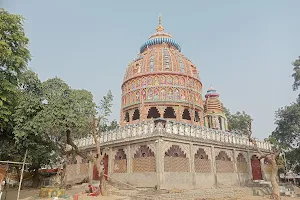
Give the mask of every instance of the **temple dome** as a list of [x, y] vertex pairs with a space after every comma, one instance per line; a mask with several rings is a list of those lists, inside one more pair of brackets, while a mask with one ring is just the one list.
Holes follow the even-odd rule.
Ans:
[[[181, 47], [173, 38], [170, 34], [165, 32], [160, 20], [155, 33], [151, 35], [147, 41], [140, 47], [140, 52], [137, 56], [128, 66], [124, 78], [122, 86], [122, 109], [121, 117], [128, 119], [133, 117], [134, 113], [130, 113], [130, 111], [135, 112], [139, 111], [139, 115], [147, 115], [149, 108], [154, 107], [158, 110], [152, 112], [159, 112], [156, 116], [162, 117], [168, 107], [173, 109], [168, 113], [172, 113], [173, 118], [176, 114], [176, 119], [179, 118], [178, 113], [174, 114], [175, 110], [182, 109], [188, 109], [191, 116], [186, 118], [192, 118], [193, 114], [190, 113], [198, 112], [201, 114], [194, 114], [198, 116], [197, 124], [201, 122], [199, 115], [203, 114], [202, 85], [196, 66], [187, 58], [181, 53]], [[147, 119], [145, 116], [139, 116], [142, 118]]]

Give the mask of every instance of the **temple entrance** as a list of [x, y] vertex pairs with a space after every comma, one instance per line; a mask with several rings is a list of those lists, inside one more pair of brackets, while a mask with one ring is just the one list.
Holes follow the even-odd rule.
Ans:
[[252, 173], [253, 180], [262, 180], [262, 175], [260, 161], [256, 155], [253, 155], [251, 159], [251, 163]]
[[[104, 175], [107, 175], [103, 177], [105, 177], [105, 180], [107, 180], [108, 170], [108, 155], [105, 155], [101, 163], [102, 168], [104, 171]], [[98, 172], [96, 164], [94, 164], [93, 169], [93, 180], [100, 180], [100, 178], [98, 174]]]

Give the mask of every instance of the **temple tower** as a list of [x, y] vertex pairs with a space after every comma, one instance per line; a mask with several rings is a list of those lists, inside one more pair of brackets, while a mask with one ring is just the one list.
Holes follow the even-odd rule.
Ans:
[[227, 119], [223, 111], [223, 105], [220, 100], [219, 97], [219, 95], [213, 87], [211, 86], [206, 95], [205, 94], [204, 114], [204, 125], [209, 128], [224, 130], [226, 130], [228, 129], [227, 124]]

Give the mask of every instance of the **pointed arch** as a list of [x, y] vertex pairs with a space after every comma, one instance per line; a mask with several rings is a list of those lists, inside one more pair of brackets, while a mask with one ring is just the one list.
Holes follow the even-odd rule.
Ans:
[[161, 96], [161, 100], [166, 100], [166, 90], [163, 88], [162, 87], [160, 94], [161, 92], [160, 98]]
[[153, 99], [153, 95], [152, 88], [149, 88], [147, 94], [147, 98], [148, 100], [152, 100]]
[[134, 155], [134, 158], [149, 157], [154, 157], [155, 155], [153, 151], [146, 145], [141, 145], [136, 151]]
[[166, 153], [165, 151], [165, 157], [179, 157], [186, 158], [186, 153], [182, 150], [181, 149], [178, 145], [172, 145], [167, 151]]
[[173, 145], [165, 152], [164, 163], [164, 171], [167, 172], [188, 172], [189, 170], [189, 159], [184, 151], [177, 145]]
[[174, 85], [177, 85], [175, 86], [179, 85], [179, 80], [177, 76], [175, 77], [174, 78]]
[[154, 92], [153, 99], [156, 100], [160, 99], [159, 98], [159, 90], [156, 88], [155, 87]]
[[164, 61], [164, 69], [166, 70], [170, 70], [170, 56], [169, 52], [167, 48], [165, 48], [163, 49]]
[[156, 160], [154, 152], [146, 145], [141, 145], [136, 151], [134, 154], [132, 161], [132, 168], [133, 172], [155, 172], [156, 170]]
[[180, 98], [183, 102], [184, 100], [185, 102], [186, 96], [185, 90], [181, 90], [180, 93]]
[[115, 156], [115, 160], [119, 160], [126, 159], [126, 155], [123, 149], [118, 149], [118, 151], [117, 151]]
[[147, 78], [147, 85], [149, 86], [153, 85], [153, 81], [151, 76]]
[[166, 118], [171, 118], [176, 119], [175, 110], [171, 107], [167, 107], [164, 112], [164, 113], [163, 117]]
[[173, 80], [172, 76], [168, 75], [170, 76], [167, 76], [167, 80], [166, 80], [168, 85], [173, 85]]
[[175, 95], [175, 99], [176, 101], [180, 100], [180, 96], [179, 91], [177, 88], [175, 91], [174, 97]]
[[170, 88], [169, 87], [168, 92], [167, 96], [168, 94], [168, 100], [173, 100], [173, 92], [172, 88]]
[[186, 108], [185, 108], [182, 115], [182, 119], [189, 120], [191, 120], [191, 118], [189, 110]]
[[220, 151], [218, 155], [216, 156], [216, 160], [227, 161], [231, 161], [231, 159], [227, 154], [225, 151]]
[[140, 91], [136, 91], [135, 96], [136, 102], [139, 102], [140, 100]]
[[160, 116], [160, 114], [157, 108], [155, 107], [151, 107], [148, 112], [147, 118], [149, 119], [154, 118], [159, 118]]
[[203, 148], [199, 148], [196, 153], [195, 155], [195, 159], [201, 159], [208, 160], [208, 156]]
[[167, 84], [166, 83], [166, 77], [165, 76], [161, 76], [160, 79], [160, 83], [163, 85]]
[[134, 121], [135, 120], [139, 120], [140, 118], [140, 113], [139, 109], [135, 109], [134, 114], [133, 112], [132, 120]]

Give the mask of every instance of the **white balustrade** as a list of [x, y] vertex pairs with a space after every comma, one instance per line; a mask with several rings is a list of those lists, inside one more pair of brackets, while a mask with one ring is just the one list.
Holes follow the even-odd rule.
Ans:
[[[128, 138], [134, 138], [138, 136], [145, 136], [158, 133], [161, 134], [177, 135], [181, 135], [187, 137], [200, 138], [202, 139], [234, 144], [246, 146], [253, 146], [253, 145], [246, 136], [237, 135], [237, 134], [224, 131], [211, 129], [206, 127], [197, 126], [173, 121], [166, 121], [165, 126], [161, 121], [154, 125], [154, 121], [148, 121], [146, 122], [142, 122], [135, 125], [130, 125], [123, 127], [121, 127], [111, 131], [103, 132], [100, 138], [100, 142], [103, 143], [122, 140]], [[93, 145], [94, 141], [92, 137], [88, 136], [89, 137], [76, 140], [73, 142], [80, 147], [84, 147]], [[271, 150], [272, 147], [270, 143], [263, 141], [257, 141], [257, 146], [262, 149]]]

